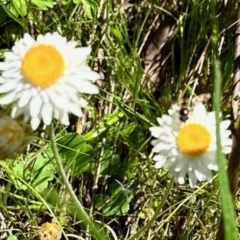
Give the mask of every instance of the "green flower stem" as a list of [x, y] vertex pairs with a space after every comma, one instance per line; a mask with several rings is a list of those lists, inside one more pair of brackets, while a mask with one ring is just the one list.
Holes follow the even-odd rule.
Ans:
[[165, 192], [160, 204], [159, 205], [156, 210], [153, 217], [152, 218], [145, 226], [141, 228], [138, 232], [128, 239], [129, 240], [135, 240], [139, 238], [142, 234], [145, 231], [151, 227], [153, 223], [159, 215], [163, 207], [163, 205], [164, 205], [171, 190], [174, 182], [174, 178], [172, 178], [168, 186], [168, 187]]
[[[213, 61], [214, 83], [214, 91], [213, 104], [216, 115], [216, 123], [217, 151], [217, 155], [219, 170], [218, 179], [220, 190], [221, 200], [222, 204], [224, 235], [224, 239], [238, 240], [238, 237], [236, 225], [234, 213], [234, 209], [232, 201], [232, 198], [229, 187], [229, 180], [227, 176], [226, 167], [226, 162], [224, 157], [222, 153], [221, 141], [220, 130], [220, 121], [219, 119], [220, 113], [221, 91], [222, 78], [221, 71], [220, 62], [218, 56], [218, 23], [215, 10], [216, 2], [215, 0], [211, 0], [211, 9], [213, 17], [212, 20], [212, 27], [213, 31], [212, 36]], [[220, 224], [220, 228], [222, 227]]]
[[63, 182], [65, 185], [67, 190], [70, 195], [77, 210], [82, 219], [82, 220], [86, 227], [89, 227], [90, 230], [93, 234], [95, 238], [95, 239], [100, 240], [110, 239], [104, 233], [103, 235], [103, 231], [98, 229], [94, 222], [90, 219], [88, 215], [85, 211], [83, 207], [75, 194], [68, 180], [62, 164], [62, 162], [59, 155], [56, 142], [55, 140], [55, 136], [53, 124], [51, 126], [50, 135], [53, 152], [55, 157], [58, 169], [58, 172], [61, 177]]

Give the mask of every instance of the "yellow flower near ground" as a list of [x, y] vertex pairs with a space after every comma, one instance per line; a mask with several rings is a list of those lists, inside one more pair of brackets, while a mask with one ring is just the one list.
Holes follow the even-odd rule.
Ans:
[[6, 115], [4, 116], [0, 116], [0, 160], [4, 160], [4, 159], [13, 157], [14, 154], [19, 153], [20, 153], [25, 150], [26, 146], [29, 144], [32, 139], [30, 135], [31, 129], [28, 125], [21, 121], [16, 119], [12, 119], [12, 118]]
[[40, 240], [59, 240], [61, 237], [61, 233], [60, 229], [56, 223], [51, 223], [47, 222], [43, 224], [42, 225], [39, 230], [39, 232]]

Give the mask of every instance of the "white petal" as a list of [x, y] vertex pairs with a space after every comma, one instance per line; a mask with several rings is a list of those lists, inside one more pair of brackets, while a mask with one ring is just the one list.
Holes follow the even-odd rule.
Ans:
[[195, 172], [196, 177], [198, 180], [199, 181], [204, 181], [205, 179], [205, 175], [201, 172], [200, 172], [197, 170], [193, 171]]
[[45, 103], [42, 108], [42, 112], [41, 112], [43, 120], [43, 122], [47, 125], [49, 125], [51, 123], [52, 119], [53, 112], [53, 108], [52, 104], [48, 103]]
[[229, 120], [224, 120], [226, 121], [222, 121], [220, 124], [220, 128], [226, 130], [224, 129], [228, 129], [229, 125], [230, 127], [231, 121]]
[[27, 46], [25, 47], [29, 47], [32, 46], [35, 42], [35, 40], [27, 33], [25, 33], [24, 36], [24, 44]]
[[4, 71], [9, 69], [12, 67], [10, 67], [8, 62], [0, 62], [0, 70]]
[[11, 112], [11, 117], [14, 118], [15, 118], [21, 115], [24, 111], [24, 109], [22, 108], [20, 108], [16, 106], [14, 107], [13, 108]]
[[66, 112], [62, 112], [62, 114], [61, 119], [60, 119], [62, 124], [67, 125], [71, 124], [69, 122], [68, 114]]
[[194, 107], [193, 111], [193, 115], [196, 120], [205, 118], [207, 113], [205, 106], [201, 103], [199, 103]]
[[4, 78], [0, 76], [0, 83], [4, 83], [8, 82], [8, 79]]
[[163, 161], [156, 161], [154, 165], [155, 168], [158, 169], [163, 168], [163, 166], [165, 162], [165, 160]]
[[10, 81], [6, 83], [5, 83], [0, 86], [0, 92], [2, 93], [9, 92], [11, 90], [15, 89], [17, 85], [17, 81]]
[[168, 158], [164, 165], [164, 168], [171, 168], [171, 171], [173, 168], [173, 171], [175, 167], [174, 167], [176, 163], [176, 158], [174, 157], [172, 158]]
[[231, 131], [229, 130], [223, 130], [219, 133], [221, 134], [221, 138], [227, 138], [231, 135]]
[[30, 100], [30, 116], [32, 117], [36, 117], [39, 113], [42, 106], [42, 99], [38, 96], [33, 98]]
[[19, 73], [18, 69], [13, 68], [7, 71], [5, 71], [2, 73], [2, 77], [7, 78], [12, 78], [10, 79], [15, 78], [21, 78], [20, 71]]
[[88, 81], [79, 81], [78, 83], [74, 83], [75, 85], [75, 86], [80, 93], [93, 94], [98, 94], [99, 92], [99, 90], [97, 86]]
[[233, 147], [223, 147], [222, 152], [225, 154], [229, 154], [231, 152], [232, 148]]
[[82, 115], [82, 111], [80, 107], [76, 104], [71, 104], [70, 108], [70, 112], [79, 117], [83, 116]]
[[156, 138], [159, 138], [160, 136], [164, 131], [165, 130], [161, 127], [150, 127], [149, 130], [151, 131], [151, 135]]
[[172, 122], [172, 117], [169, 116], [164, 114], [163, 116], [162, 114], [162, 120], [168, 124], [169, 126]]
[[209, 163], [207, 167], [210, 169], [208, 170], [218, 171], [218, 165], [213, 163]]
[[[45, 42], [45, 37], [41, 34], [40, 33], [37, 37], [36, 42], [39, 43]], [[47, 34], [48, 34], [48, 33], [47, 32]]]
[[197, 183], [197, 179], [195, 175], [192, 171], [188, 171], [189, 183], [189, 184], [191, 188], [195, 187], [196, 183]]
[[160, 151], [165, 149], [169, 150], [173, 147], [169, 144], [159, 143], [160, 144], [155, 145], [153, 149], [151, 150], [154, 152], [160, 152]]
[[161, 127], [164, 123], [164, 122], [162, 118], [157, 118], [157, 121]]
[[44, 103], [48, 103], [49, 101], [49, 97], [46, 91], [44, 90], [43, 89], [40, 93], [40, 95]]
[[80, 80], [79, 78], [79, 81], [87, 81], [95, 82], [95, 81], [100, 79], [101, 78], [99, 74], [97, 72], [93, 71], [88, 67], [84, 66], [84, 68], [82, 67], [83, 68], [78, 68], [74, 69], [76, 73], [82, 77], [82, 79]]
[[0, 104], [4, 105], [7, 104], [11, 103], [15, 100], [16, 92], [10, 92], [10, 93], [5, 95], [5, 96], [0, 99]]
[[13, 61], [20, 60], [20, 56], [12, 52], [5, 52], [4, 55], [6, 61]]
[[32, 130], [36, 130], [38, 127], [40, 123], [40, 119], [36, 116], [34, 117], [32, 117], [31, 122], [31, 124]]
[[187, 173], [187, 167], [183, 167], [185, 168], [182, 168], [180, 172], [178, 173], [177, 178], [179, 184], [184, 184], [186, 175]]
[[76, 52], [76, 56], [75, 54], [77, 61], [80, 63], [78, 64], [85, 63], [86, 60], [88, 55], [90, 55], [91, 49], [91, 47], [81, 47], [83, 48], [78, 48]]
[[159, 155], [155, 155], [153, 158], [154, 161], [156, 161], [154, 166], [158, 169], [158, 168], [162, 168], [165, 163], [167, 158], [165, 156]]
[[22, 95], [19, 100], [18, 102], [18, 106], [20, 107], [24, 107], [27, 103], [28, 104], [31, 97], [31, 92], [30, 90], [26, 90], [24, 91], [23, 91]]
[[207, 115], [207, 117], [206, 122], [210, 125], [214, 125], [215, 127], [216, 123], [215, 112], [213, 111], [214, 112], [209, 112]]
[[163, 155], [155, 155], [153, 158], [154, 161], [160, 161], [164, 160], [165, 161], [167, 157]]
[[88, 103], [85, 99], [81, 98], [79, 100], [79, 104], [81, 107], [85, 107], [89, 104]]
[[223, 148], [225, 146], [232, 146], [233, 140], [229, 138], [225, 138], [227, 139], [222, 139], [222, 144]]
[[184, 184], [185, 180], [186, 179], [182, 176], [181, 176], [177, 178], [177, 182], [180, 184]]
[[176, 161], [176, 165], [174, 167], [174, 171], [176, 172], [180, 172], [181, 170], [187, 168], [185, 166], [187, 163], [187, 159], [185, 158], [183, 159], [182, 159], [178, 161]]

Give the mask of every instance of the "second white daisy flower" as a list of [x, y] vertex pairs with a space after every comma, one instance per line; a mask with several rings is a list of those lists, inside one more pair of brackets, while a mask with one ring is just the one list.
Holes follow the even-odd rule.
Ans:
[[79, 93], [96, 94], [100, 91], [97, 86], [93, 84], [100, 77], [97, 73], [93, 71], [85, 64], [87, 57], [90, 53], [91, 47], [76, 48], [76, 42], [72, 41], [67, 42], [67, 39], [56, 33], [48, 33], [45, 35], [38, 35], [36, 40], [32, 38], [29, 34], [25, 33], [23, 38], [18, 41], [13, 47], [11, 52], [4, 53], [5, 61], [0, 63], [0, 70], [2, 70], [2, 75], [0, 78], [0, 93], [5, 93], [5, 96], [0, 99], [0, 104], [8, 104], [16, 102], [16, 104], [12, 111], [12, 117], [16, 117], [24, 113], [25, 121], [30, 119], [32, 128], [35, 130], [39, 125], [41, 120], [48, 126], [51, 122], [53, 117], [57, 118], [62, 124], [69, 125], [68, 113], [70, 112], [80, 117], [82, 116], [82, 112], [81, 107], [85, 107], [87, 103]]
[[[160, 126], [152, 127], [150, 129], [152, 136], [157, 139], [152, 141], [153, 148], [155, 165], [156, 168], [165, 168], [169, 169], [169, 175], [175, 177], [178, 184], [184, 184], [185, 176], [188, 175], [189, 181], [191, 187], [195, 186], [198, 181], [210, 180], [212, 177], [212, 170], [218, 171], [218, 166], [216, 160], [216, 131], [215, 112], [207, 112], [206, 109], [202, 103], [198, 103], [194, 108], [187, 121], [186, 122], [180, 121], [179, 107], [175, 105], [169, 111], [169, 115], [164, 115], [160, 118], [157, 119]], [[228, 119], [220, 123], [220, 130], [222, 149], [224, 154], [230, 153], [231, 149], [232, 141], [229, 137], [231, 133], [228, 129], [230, 122]]]

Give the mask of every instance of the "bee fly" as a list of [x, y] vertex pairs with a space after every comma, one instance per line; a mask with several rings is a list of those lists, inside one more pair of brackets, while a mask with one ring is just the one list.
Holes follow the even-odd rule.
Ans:
[[183, 122], [186, 122], [188, 119], [188, 115], [190, 111], [190, 109], [186, 107], [181, 107], [181, 109], [179, 111], [180, 116], [180, 120]]
[[186, 122], [188, 120], [189, 116], [189, 115], [192, 111], [195, 106], [200, 103], [206, 104], [206, 102], [210, 99], [211, 95], [209, 94], [200, 94], [193, 98], [191, 99], [193, 100], [185, 99], [180, 99], [179, 102], [180, 109], [179, 112], [180, 116], [180, 120], [183, 122]]

